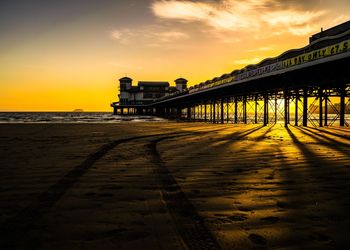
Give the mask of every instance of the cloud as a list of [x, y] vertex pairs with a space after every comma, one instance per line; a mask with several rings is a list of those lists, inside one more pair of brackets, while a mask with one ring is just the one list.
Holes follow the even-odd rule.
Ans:
[[246, 50], [249, 52], [255, 52], [253, 53], [258, 52], [273, 51], [274, 49], [274, 47], [268, 46], [264, 46], [266, 47], [261, 47], [256, 49]]
[[111, 36], [113, 39], [120, 40], [122, 37], [122, 32], [118, 30], [115, 30], [111, 32]]
[[310, 34], [314, 31], [316, 30], [316, 26], [307, 25], [305, 26], [300, 26], [290, 27], [289, 26], [288, 31], [291, 33], [298, 36], [303, 36], [309, 34]]
[[114, 40], [118, 41], [119, 43], [124, 45], [128, 44], [132, 41], [141, 41], [145, 44], [149, 46], [154, 47], [161, 46], [167, 44], [171, 44], [182, 40], [186, 40], [191, 37], [187, 33], [176, 30], [170, 30], [164, 31], [164, 28], [158, 26], [154, 26], [150, 25], [151, 26], [146, 26], [136, 29], [138, 30], [121, 29], [117, 29], [110, 32], [110, 37]]
[[285, 25], [283, 26], [296, 25], [303, 25], [309, 23], [317, 18], [321, 16], [326, 12], [324, 11], [320, 11], [314, 12], [308, 11], [286, 10], [280, 10], [276, 11], [270, 12], [264, 14], [260, 17], [268, 24], [272, 26]]
[[262, 19], [268, 24], [272, 27], [278, 27], [276, 28], [282, 27], [288, 32], [294, 35], [303, 36], [311, 33], [317, 30], [317, 26], [312, 22], [322, 16], [327, 12], [323, 11], [319, 11], [315, 12], [307, 11], [285, 10], [279, 10], [262, 15]]
[[198, 3], [187, 1], [157, 1], [152, 4], [152, 9], [155, 14], [160, 17], [177, 19], [185, 21], [189, 21], [200, 20], [207, 18], [213, 8], [209, 5], [204, 3]]
[[[186, 22], [191, 22], [195, 21], [204, 22], [209, 25], [216, 28], [223, 29], [235, 29], [248, 27], [252, 22], [240, 18], [240, 15], [235, 15], [235, 13], [238, 13], [247, 9], [248, 5], [243, 5], [239, 3], [233, 4], [233, 1], [225, 1], [220, 4], [214, 3], [197, 2], [173, 0], [167, 1], [162, 0], [154, 2], [151, 7], [154, 14], [161, 18], [172, 19], [181, 21]], [[236, 10], [233, 12], [234, 8]]]
[[117, 40], [119, 43], [123, 44], [127, 44], [130, 40], [130, 39], [133, 35], [133, 33], [128, 29], [122, 29], [118, 30], [114, 30], [110, 32], [110, 36], [113, 40]]
[[[325, 11], [310, 11], [299, 9], [293, 9], [290, 7], [286, 7], [277, 0], [248, 0], [244, 1], [236, 0], [224, 0], [212, 2], [196, 2], [188, 0], [158, 0], [152, 3], [151, 8], [154, 14], [159, 18], [184, 22], [199, 22], [204, 24], [217, 30], [244, 31], [249, 32], [253, 32], [261, 28], [283, 29], [295, 35], [303, 35], [310, 32], [313, 27], [311, 23], [325, 14]], [[300, 28], [308, 24], [308, 28]]]
[[255, 64], [261, 62], [262, 60], [261, 58], [255, 57], [257, 58], [243, 59], [236, 60], [232, 63], [239, 65], [246, 65]]
[[325, 27], [323, 28], [330, 28], [341, 23], [345, 22], [350, 20], [350, 15], [339, 15], [335, 18], [334, 18], [327, 23], [329, 24]]
[[175, 31], [169, 31], [167, 32], [153, 33], [154, 36], [158, 38], [161, 42], [170, 42], [178, 40], [187, 39], [191, 37], [187, 34], [183, 32]]

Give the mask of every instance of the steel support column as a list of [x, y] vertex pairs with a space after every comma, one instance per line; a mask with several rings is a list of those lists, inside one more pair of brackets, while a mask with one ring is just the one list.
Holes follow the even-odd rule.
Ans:
[[340, 126], [345, 126], [345, 87], [342, 87], [340, 91]]
[[209, 121], [211, 124], [212, 120], [212, 103], [209, 103]]
[[319, 126], [322, 127], [323, 127], [323, 90], [321, 87], [319, 90], [318, 96], [319, 94]]
[[204, 119], [206, 123], [207, 121], [207, 104], [205, 101], [204, 106]]
[[238, 122], [238, 101], [236, 96], [234, 99], [234, 110], [235, 108], [234, 113], [234, 123], [237, 124]]
[[264, 97], [264, 126], [267, 126], [269, 122], [268, 117], [268, 96], [267, 93]]
[[298, 112], [298, 108], [299, 94], [299, 90], [296, 90], [295, 101], [295, 126], [298, 126], [298, 121], [299, 117]]
[[304, 88], [303, 93], [303, 126], [306, 127], [307, 127], [308, 119], [308, 89], [306, 88]]
[[194, 106], [193, 109], [193, 120], [196, 121], [196, 106]]
[[290, 124], [290, 94], [287, 90], [287, 124]]
[[324, 103], [325, 101], [324, 108], [324, 126], [328, 126], [328, 96], [326, 91], [324, 94]]
[[289, 113], [288, 115], [289, 111], [288, 113], [289, 100], [288, 93], [285, 89], [284, 94], [284, 126], [287, 127], [288, 127], [288, 119]]
[[221, 110], [220, 114], [221, 112], [221, 118], [220, 116], [221, 120], [221, 124], [224, 124], [224, 101], [225, 100], [221, 99]]
[[229, 98], [226, 99], [226, 106], [227, 104], [226, 109], [227, 115], [226, 113], [227, 123], [229, 123]]
[[277, 94], [278, 94], [276, 91], [275, 96], [275, 103], [274, 103], [275, 105], [274, 110], [275, 108], [274, 112], [275, 110], [275, 124], [277, 124], [278, 116], [278, 105]]
[[258, 122], [258, 96], [255, 96], [255, 111], [254, 109], [255, 114], [254, 121], [256, 125]]
[[216, 102], [214, 99], [213, 106], [213, 123], [216, 123]]
[[201, 102], [200, 107], [200, 119], [203, 120], [203, 106]]
[[177, 117], [180, 118], [181, 118], [182, 114], [182, 110], [181, 107], [177, 107]]
[[247, 98], [245, 95], [243, 98], [243, 120], [244, 124], [247, 124]]
[[187, 107], [187, 119], [190, 120], [191, 120], [191, 107]]
[[267, 93], [266, 98], [266, 123], [269, 124], [269, 97]]

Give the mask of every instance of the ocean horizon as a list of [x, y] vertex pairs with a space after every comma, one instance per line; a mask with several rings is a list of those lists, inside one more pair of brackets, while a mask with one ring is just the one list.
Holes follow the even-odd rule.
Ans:
[[135, 115], [125, 116], [115, 115], [111, 112], [0, 112], [0, 123], [110, 123], [133, 122], [155, 122], [166, 121], [166, 119], [150, 116], [145, 116]]

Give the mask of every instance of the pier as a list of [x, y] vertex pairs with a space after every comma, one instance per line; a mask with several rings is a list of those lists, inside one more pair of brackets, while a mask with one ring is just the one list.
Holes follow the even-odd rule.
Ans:
[[346, 118], [350, 105], [350, 21], [316, 34], [310, 38], [310, 44], [302, 48], [289, 50], [277, 57], [266, 59], [255, 65], [249, 65], [242, 69], [231, 72], [183, 90], [175, 92], [157, 99], [146, 105], [131, 105], [115, 103], [110, 104], [114, 109], [114, 114], [121, 114], [154, 115], [162, 117], [214, 123], [222, 123], [246, 124], [250, 123], [267, 125], [277, 123], [283, 123], [286, 127], [290, 124], [297, 126], [329, 126], [333, 125], [348, 126], [350, 121]]

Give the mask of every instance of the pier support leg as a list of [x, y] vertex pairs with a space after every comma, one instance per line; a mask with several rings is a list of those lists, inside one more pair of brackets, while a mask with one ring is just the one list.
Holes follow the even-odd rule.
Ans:
[[267, 94], [266, 99], [266, 120], [267, 126], [270, 122], [269, 117], [269, 97]]
[[190, 120], [191, 120], [191, 107], [187, 107], [187, 119]]
[[248, 97], [244, 96], [243, 101], [243, 120], [244, 124], [247, 124], [247, 98]]
[[256, 125], [258, 122], [258, 98], [259, 97], [255, 96], [255, 111], [254, 109], [255, 114], [254, 121]]
[[327, 93], [324, 93], [324, 103], [325, 101], [324, 106], [324, 126], [328, 126], [328, 97]]
[[345, 126], [345, 89], [343, 86], [340, 92], [340, 126]]
[[227, 123], [229, 123], [229, 98], [226, 99], [226, 106], [227, 104], [226, 109], [227, 115], [226, 113], [227, 118], [226, 116], [227, 120]]
[[275, 113], [274, 111], [275, 115], [274, 113], [275, 119], [275, 124], [277, 124], [278, 118], [278, 103], [277, 96], [278, 92], [277, 94], [276, 92], [275, 97], [274, 109]]
[[182, 113], [182, 108], [178, 107], [177, 108], [177, 118], [180, 119], [181, 119]]
[[287, 124], [290, 124], [290, 94], [291, 93], [287, 92]]
[[216, 123], [216, 101], [214, 101], [213, 104], [213, 123]]
[[238, 113], [237, 115], [238, 111], [238, 101], [236, 97], [234, 99], [234, 123], [237, 124], [238, 122]]
[[206, 123], [207, 121], [207, 104], [205, 101], [204, 106], [204, 119]]
[[268, 117], [268, 97], [267, 93], [264, 97], [264, 126], [268, 126], [267, 125], [269, 121], [267, 120], [269, 120]]
[[203, 105], [201, 102], [200, 107], [200, 119], [203, 120]]
[[196, 106], [194, 106], [193, 109], [193, 120], [196, 121]]
[[289, 100], [288, 93], [285, 89], [284, 94], [284, 126], [287, 127], [288, 127], [288, 119], [289, 113], [288, 115], [289, 111], [288, 113], [289, 107]]
[[224, 99], [221, 99], [221, 124], [224, 124]]
[[319, 90], [318, 96], [319, 94], [319, 126], [322, 127], [323, 127], [323, 90], [321, 87]]
[[303, 91], [303, 126], [306, 127], [307, 127], [308, 119], [308, 90], [306, 87]]
[[209, 103], [209, 122], [212, 123], [212, 103]]
[[299, 120], [298, 108], [299, 94], [299, 90], [296, 90], [295, 103], [295, 126], [298, 126], [298, 118]]

